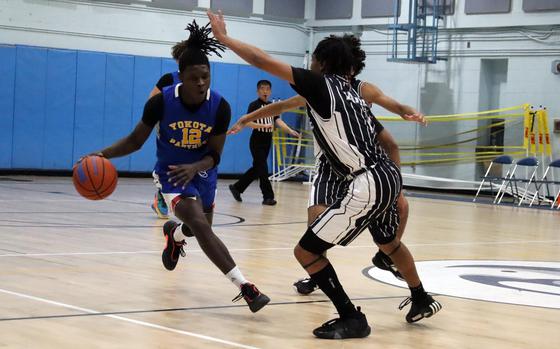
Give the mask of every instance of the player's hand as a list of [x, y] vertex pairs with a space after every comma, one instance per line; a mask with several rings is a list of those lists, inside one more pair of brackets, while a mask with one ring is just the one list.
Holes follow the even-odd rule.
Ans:
[[301, 134], [296, 131], [292, 129], [289, 132], [290, 135], [296, 138], [300, 138], [301, 136]]
[[104, 154], [101, 152], [94, 152], [80, 157], [77, 161], [76, 164], [78, 164], [86, 158], [86, 157], [91, 156], [95, 156], [104, 157]]
[[241, 120], [243, 119], [239, 119], [227, 132], [227, 135], [231, 135], [239, 133], [246, 125], [246, 123]]
[[207, 11], [207, 15], [210, 21], [212, 31], [214, 36], [217, 40], [222, 41], [227, 35], [226, 25], [224, 19], [221, 9], [217, 13], [213, 13], [210, 9]]
[[402, 117], [404, 120], [417, 122], [423, 125], [424, 126], [426, 126], [428, 122], [424, 115], [424, 114], [417, 112], [413, 114], [404, 114]]
[[183, 164], [181, 165], [168, 165], [170, 171], [166, 172], [169, 177], [168, 181], [174, 185], [172, 186], [181, 186], [184, 188], [194, 177], [198, 172], [196, 168], [193, 164]]

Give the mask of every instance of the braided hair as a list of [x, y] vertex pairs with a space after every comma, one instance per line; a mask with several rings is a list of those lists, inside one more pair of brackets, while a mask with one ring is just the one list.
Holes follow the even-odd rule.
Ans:
[[184, 49], [179, 56], [179, 70], [182, 71], [188, 66], [195, 65], [205, 65], [209, 66], [208, 55], [214, 54], [221, 58], [220, 52], [225, 51], [225, 46], [214, 38], [210, 38], [211, 30], [209, 23], [202, 27], [197, 24], [194, 19], [193, 22], [187, 25], [186, 29], [190, 32], [189, 38], [181, 43], [184, 43]]

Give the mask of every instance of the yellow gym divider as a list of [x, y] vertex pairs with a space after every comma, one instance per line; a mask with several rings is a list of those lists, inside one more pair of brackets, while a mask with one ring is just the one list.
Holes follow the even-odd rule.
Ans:
[[[552, 156], [552, 148], [550, 141], [547, 110], [543, 107], [536, 108], [528, 104], [477, 112], [426, 116], [428, 123], [455, 122], [478, 120], [501, 119], [488, 125], [478, 127], [444, 136], [449, 137], [455, 137], [464, 136], [458, 141], [421, 145], [399, 141], [399, 147], [401, 151], [401, 162], [402, 166], [454, 164], [476, 162], [486, 162], [500, 155], [524, 156], [541, 154], [544, 161], [544, 155]], [[288, 137], [277, 129], [273, 136], [274, 149], [273, 154], [273, 171], [272, 180], [282, 180], [295, 175], [305, 170], [313, 170], [315, 161], [313, 149], [314, 144], [311, 132], [307, 130], [300, 130], [301, 138]], [[523, 138], [522, 144], [515, 144], [500, 146], [477, 146], [469, 143], [475, 142], [485, 136], [478, 133], [484, 130], [491, 130], [490, 136], [505, 131], [505, 127], [514, 128], [521, 125], [521, 117], [523, 130], [517, 131]], [[398, 116], [378, 116], [377, 119], [384, 122], [407, 122]], [[305, 115], [305, 111], [297, 110], [290, 112]], [[503, 130], [492, 130], [498, 126], [504, 126]]]

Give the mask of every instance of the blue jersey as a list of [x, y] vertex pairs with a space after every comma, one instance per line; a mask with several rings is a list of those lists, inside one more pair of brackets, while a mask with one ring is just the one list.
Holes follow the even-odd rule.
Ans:
[[179, 77], [179, 71], [175, 71], [171, 73], [171, 74], [173, 78], [173, 85], [174, 85], [178, 84], [182, 82]]
[[208, 153], [207, 142], [216, 123], [218, 107], [222, 99], [220, 95], [214, 91], [208, 90], [206, 99], [195, 112], [191, 111], [184, 106], [179, 95], [179, 87], [183, 84], [176, 84], [163, 89], [162, 93], [164, 102], [163, 115], [159, 122], [157, 133], [157, 158], [156, 169], [167, 170], [168, 165], [172, 165], [192, 163], [199, 161]]

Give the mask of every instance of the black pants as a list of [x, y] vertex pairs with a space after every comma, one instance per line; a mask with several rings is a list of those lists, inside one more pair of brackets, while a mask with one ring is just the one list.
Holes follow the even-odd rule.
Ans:
[[243, 193], [253, 180], [259, 179], [260, 183], [260, 187], [264, 199], [274, 199], [274, 193], [270, 182], [268, 178], [268, 168], [267, 161], [272, 142], [272, 133], [256, 131], [253, 131], [250, 140], [250, 148], [253, 159], [253, 164], [251, 168], [246, 171], [234, 185], [239, 192]]

